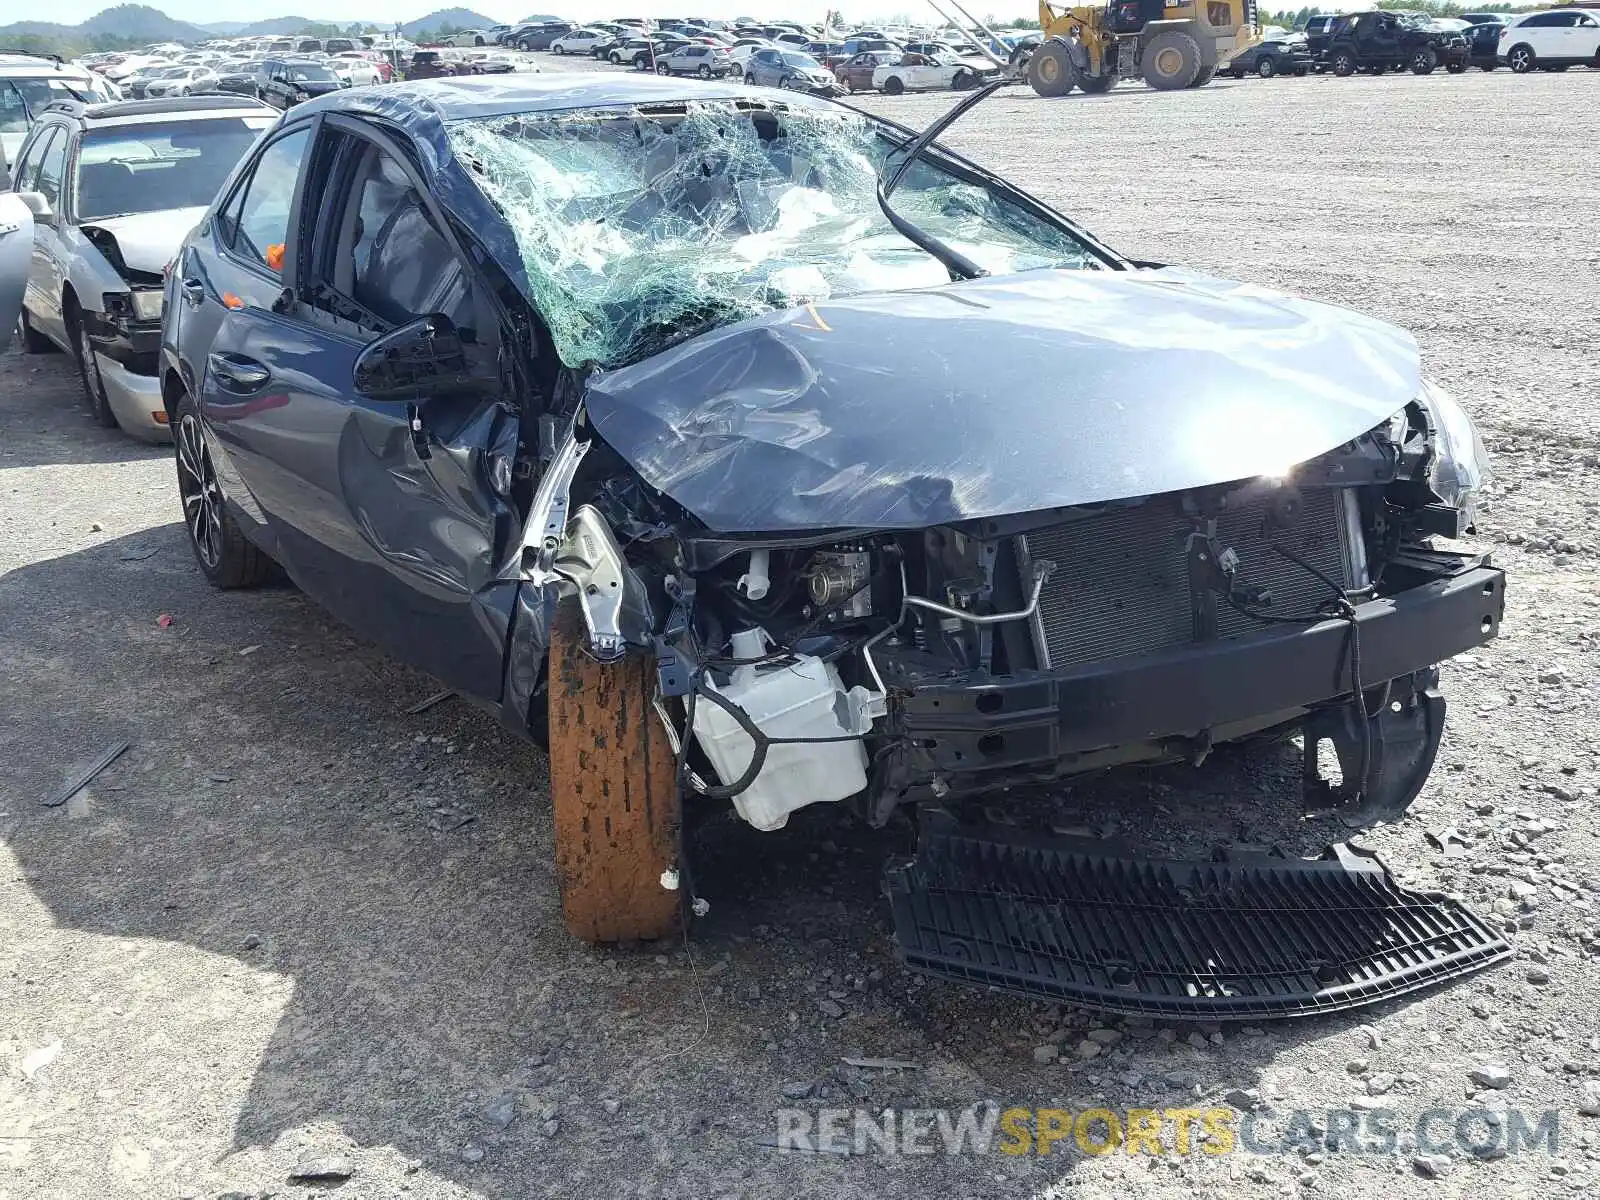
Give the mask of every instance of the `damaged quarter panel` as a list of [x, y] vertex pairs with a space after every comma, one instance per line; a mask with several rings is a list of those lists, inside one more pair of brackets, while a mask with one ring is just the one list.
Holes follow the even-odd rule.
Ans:
[[838, 528], [907, 528], [1166, 492], [1261, 475], [1274, 475], [1362, 434], [1412, 400], [1421, 385], [1416, 343], [1398, 328], [1336, 308], [1174, 270], [1127, 272], [1041, 270], [920, 291], [856, 296], [757, 317], [710, 333], [591, 381], [586, 405], [595, 430], [651, 483], [721, 533]]

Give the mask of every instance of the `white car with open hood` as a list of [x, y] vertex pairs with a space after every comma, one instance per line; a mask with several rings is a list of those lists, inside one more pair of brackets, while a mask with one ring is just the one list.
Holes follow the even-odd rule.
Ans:
[[[67, 101], [50, 104], [38, 116], [12, 167], [12, 189], [32, 220], [31, 249], [21, 313], [24, 349], [36, 353], [61, 348], [76, 358], [90, 412], [98, 422], [152, 441], [170, 437], [156, 371], [163, 311], [164, 269], [241, 157], [278, 115], [262, 102], [242, 97], [195, 96], [101, 104]], [[0, 266], [7, 265], [13, 233], [0, 240]]]

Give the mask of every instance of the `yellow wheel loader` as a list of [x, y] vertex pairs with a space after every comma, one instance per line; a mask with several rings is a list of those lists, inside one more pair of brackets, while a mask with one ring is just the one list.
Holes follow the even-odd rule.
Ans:
[[1027, 65], [1027, 79], [1039, 96], [1066, 96], [1075, 86], [1088, 94], [1107, 92], [1119, 78], [1141, 77], [1155, 90], [1175, 90], [1208, 84], [1218, 67], [1262, 39], [1256, 0], [1112, 0], [1102, 5], [1057, 10], [1044, 0], [1039, 0], [1040, 23], [1046, 39], [1033, 50]]

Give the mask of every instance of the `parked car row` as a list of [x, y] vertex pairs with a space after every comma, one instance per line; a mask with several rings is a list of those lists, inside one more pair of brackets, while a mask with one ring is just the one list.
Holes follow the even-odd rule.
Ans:
[[889, 94], [918, 90], [968, 88], [997, 73], [1002, 62], [1019, 46], [1038, 39], [1037, 35], [995, 37], [992, 46], [981, 46], [962, 31], [864, 29], [847, 32], [791, 23], [757, 25], [749, 22], [657, 20], [653, 25], [621, 21], [545, 22], [513, 29], [505, 40], [526, 50], [546, 50], [557, 56], [583, 56], [667, 75], [693, 75], [705, 80], [730, 76], [757, 84], [830, 95], [841, 91], [881, 90]]
[[1441, 68], [1456, 75], [1474, 66], [1488, 72], [1505, 65], [1514, 72], [1561, 71], [1577, 65], [1600, 67], [1600, 11], [1577, 6], [1526, 13], [1480, 12], [1445, 18], [1421, 13], [1372, 9], [1310, 17], [1302, 31], [1272, 30], [1259, 44], [1221, 68], [1238, 79], [1249, 72], [1264, 76], [1326, 72], [1343, 77], [1361, 73], [1377, 75], [1401, 69], [1425, 76]]

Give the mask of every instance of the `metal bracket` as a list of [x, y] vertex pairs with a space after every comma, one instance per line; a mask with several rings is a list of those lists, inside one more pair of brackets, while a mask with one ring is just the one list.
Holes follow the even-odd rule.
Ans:
[[[1363, 803], [1354, 806], [1362, 753], [1362, 732], [1352, 703], [1312, 712], [1303, 723], [1304, 756], [1303, 773], [1304, 802], [1307, 811], [1335, 809], [1353, 826], [1395, 820], [1406, 811], [1428, 779], [1440, 745], [1447, 708], [1446, 700], [1438, 688], [1438, 669], [1432, 667], [1391, 683], [1382, 709], [1368, 720], [1371, 752]], [[1332, 745], [1342, 778], [1336, 786], [1323, 778], [1318, 767], [1318, 747], [1324, 740]]]
[[555, 556], [566, 536], [571, 484], [591, 444], [578, 439], [571, 425], [540, 480], [524, 530], [522, 556], [523, 578], [537, 584], [548, 584], [556, 578], [553, 566]]
[[552, 561], [552, 571], [576, 584], [589, 635], [592, 654], [603, 661], [614, 661], [622, 657], [628, 644], [648, 645], [654, 623], [646, 590], [636, 574], [628, 568], [605, 518], [593, 506], [584, 505], [576, 509]]

